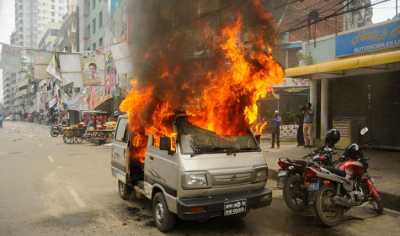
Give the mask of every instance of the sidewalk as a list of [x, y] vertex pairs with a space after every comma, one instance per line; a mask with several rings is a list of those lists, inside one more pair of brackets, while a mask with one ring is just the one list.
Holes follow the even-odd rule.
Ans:
[[[369, 159], [369, 172], [376, 184], [382, 195], [385, 207], [400, 211], [400, 152], [395, 152], [371, 150], [366, 152], [365, 154]], [[314, 149], [306, 149], [303, 147], [297, 147], [295, 142], [282, 142], [280, 149], [271, 149], [270, 140], [263, 139], [261, 143], [262, 149], [270, 170], [270, 177], [276, 180], [277, 172], [279, 168], [277, 164], [279, 158], [286, 158], [299, 159], [313, 150]]]

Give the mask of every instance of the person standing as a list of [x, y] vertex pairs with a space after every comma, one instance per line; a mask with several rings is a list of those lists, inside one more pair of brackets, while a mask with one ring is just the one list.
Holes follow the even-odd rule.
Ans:
[[281, 118], [279, 114], [279, 111], [276, 110], [272, 121], [272, 143], [271, 148], [273, 148], [275, 147], [275, 143], [277, 144], [277, 148], [280, 148], [280, 132]]
[[304, 146], [304, 138], [303, 131], [304, 113], [304, 106], [300, 106], [299, 108], [299, 112], [296, 118], [297, 126], [298, 124], [297, 135], [297, 146]]
[[0, 110], [0, 128], [3, 128], [3, 124], [4, 116], [2, 112]]
[[305, 106], [304, 113], [303, 127], [304, 143], [305, 147], [312, 147], [313, 143], [312, 133], [313, 125], [313, 112], [311, 103], [309, 103]]

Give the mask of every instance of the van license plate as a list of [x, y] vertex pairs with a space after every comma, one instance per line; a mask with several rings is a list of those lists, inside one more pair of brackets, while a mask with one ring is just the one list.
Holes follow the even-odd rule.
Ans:
[[224, 216], [228, 216], [233, 215], [244, 213], [246, 212], [247, 204], [247, 200], [245, 199], [241, 200], [238, 200], [226, 202], [224, 204]]

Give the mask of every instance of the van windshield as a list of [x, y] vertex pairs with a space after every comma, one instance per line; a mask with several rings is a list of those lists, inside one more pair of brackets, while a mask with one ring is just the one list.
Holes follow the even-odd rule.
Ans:
[[241, 152], [258, 151], [260, 150], [258, 145], [251, 133], [247, 135], [237, 136], [219, 136], [213, 132], [194, 126], [185, 120], [181, 118], [177, 123], [181, 148], [183, 154], [188, 154], [195, 155], [193, 154], [216, 153], [234, 153]]

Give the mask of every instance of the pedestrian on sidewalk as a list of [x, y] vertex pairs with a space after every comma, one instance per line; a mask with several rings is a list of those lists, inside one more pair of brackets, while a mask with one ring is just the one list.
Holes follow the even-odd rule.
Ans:
[[0, 111], [0, 128], [4, 127], [3, 126], [3, 123], [4, 117], [3, 113]]
[[299, 108], [299, 112], [296, 118], [296, 122], [298, 126], [297, 133], [297, 146], [304, 146], [304, 141], [303, 128], [304, 116], [304, 112], [305, 106], [300, 106]]
[[304, 147], [307, 148], [312, 147], [313, 143], [312, 131], [313, 127], [313, 114], [312, 105], [311, 103], [307, 103], [304, 110], [303, 130], [304, 140]]
[[272, 121], [272, 143], [271, 148], [274, 148], [275, 146], [275, 141], [277, 145], [277, 148], [280, 148], [280, 132], [281, 118], [279, 114], [279, 111], [276, 110], [274, 114], [274, 117]]

